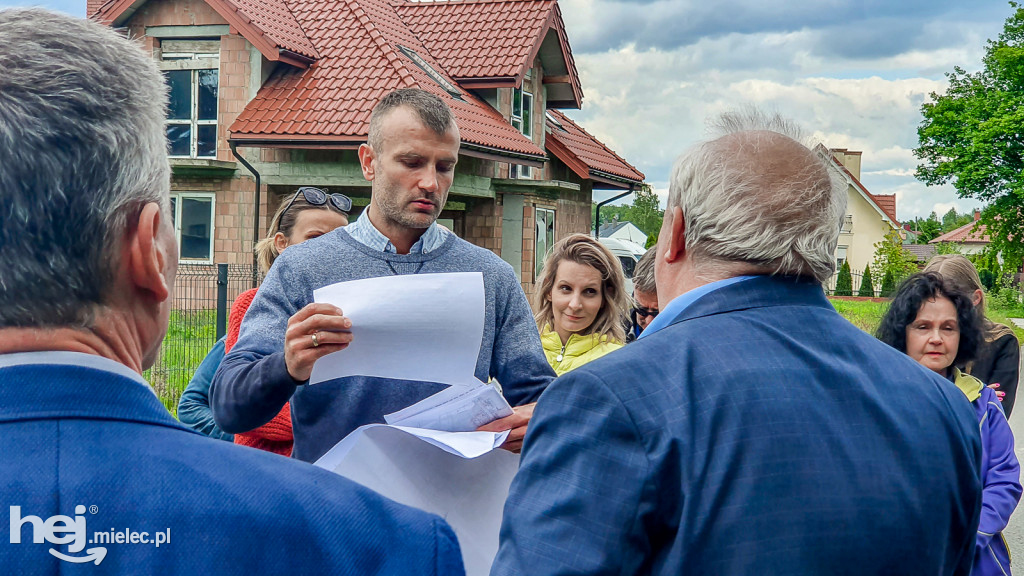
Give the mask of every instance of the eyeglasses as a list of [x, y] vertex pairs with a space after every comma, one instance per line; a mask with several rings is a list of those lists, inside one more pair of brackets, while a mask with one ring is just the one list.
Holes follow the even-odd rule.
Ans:
[[320, 188], [304, 186], [299, 188], [293, 196], [285, 209], [281, 212], [282, 216], [291, 208], [300, 193], [301, 193], [308, 204], [315, 206], [321, 206], [329, 202], [340, 211], [348, 214], [352, 207], [352, 200], [348, 197], [339, 193], [335, 193], [329, 194]]
[[659, 314], [659, 310], [640, 306], [636, 306], [638, 307], [634, 307], [634, 312], [637, 316], [641, 316], [654, 318]]

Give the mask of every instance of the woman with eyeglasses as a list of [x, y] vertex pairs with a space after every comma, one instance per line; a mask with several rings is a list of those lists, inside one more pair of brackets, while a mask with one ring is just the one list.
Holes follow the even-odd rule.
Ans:
[[[300, 187], [288, 202], [282, 204], [273, 217], [267, 236], [256, 245], [257, 260], [262, 273], [266, 274], [279, 254], [289, 247], [322, 235], [348, 224], [348, 215], [352, 206], [351, 199], [341, 194], [329, 194], [316, 187]], [[288, 456], [291, 455], [293, 439], [289, 404], [285, 404], [280, 413], [267, 424], [245, 433], [234, 435], [233, 442]], [[179, 415], [188, 415], [187, 425], [197, 428], [204, 423], [214, 423], [209, 404], [209, 390], [212, 373], [210, 379], [199, 383], [191, 382], [183, 397], [189, 397], [189, 405], [185, 411], [179, 404]], [[231, 306], [224, 348], [224, 354], [230, 351], [238, 339], [242, 320], [257, 291], [255, 287], [240, 294]]]
[[535, 296], [536, 320], [548, 362], [559, 376], [621, 347], [626, 337], [622, 319], [626, 314], [628, 300], [624, 290], [625, 281], [621, 266], [615, 256], [605, 247], [587, 235], [575, 234], [558, 241], [546, 259]]
[[956, 385], [972, 404], [979, 422], [982, 442], [981, 478], [983, 487], [981, 516], [977, 534], [972, 575], [1010, 575], [1009, 551], [1002, 533], [1021, 496], [1020, 467], [1014, 452], [1013, 435], [995, 392], [975, 377], [962, 372], [956, 367], [973, 358], [983, 340], [983, 332], [978, 314], [969, 294], [957, 290], [941, 276], [933, 271], [912, 275], [902, 283], [894, 297], [877, 331], [878, 338]]

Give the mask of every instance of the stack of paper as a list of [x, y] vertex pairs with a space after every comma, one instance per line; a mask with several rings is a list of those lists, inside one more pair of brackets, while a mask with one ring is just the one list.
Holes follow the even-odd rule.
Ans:
[[456, 273], [390, 276], [335, 284], [314, 291], [314, 301], [335, 304], [352, 322], [353, 342], [345, 349], [322, 358], [314, 364], [310, 384], [342, 377], [359, 375], [448, 384], [448, 388], [398, 412], [385, 415], [387, 425], [373, 424], [357, 429], [315, 463], [319, 466], [332, 470], [401, 503], [441, 515], [449, 522], [459, 539], [468, 576], [487, 575], [496, 552], [503, 507], [519, 459], [518, 455], [497, 449], [509, 433], [476, 432], [477, 427], [513, 413], [499, 390], [474, 378], [483, 333], [484, 307], [483, 276], [479, 273]]

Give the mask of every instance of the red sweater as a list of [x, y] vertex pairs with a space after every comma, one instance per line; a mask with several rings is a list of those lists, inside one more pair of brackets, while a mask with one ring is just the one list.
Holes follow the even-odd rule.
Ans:
[[[280, 412], [269, 422], [251, 431], [234, 435], [234, 443], [249, 446], [290, 457], [292, 452], [293, 442], [292, 423], [290, 413], [290, 407], [287, 402]], [[258, 289], [254, 288], [241, 293], [233, 304], [229, 315], [227, 332], [225, 344], [225, 353], [229, 353], [238, 339], [242, 321], [247, 310], [256, 294]]]

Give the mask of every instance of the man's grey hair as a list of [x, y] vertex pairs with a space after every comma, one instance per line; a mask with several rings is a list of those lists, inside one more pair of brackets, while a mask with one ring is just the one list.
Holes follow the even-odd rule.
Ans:
[[147, 202], [157, 202], [169, 217], [169, 169], [164, 126], [167, 88], [154, 62], [139, 45], [101, 24], [38, 8], [0, 10], [0, 327], [90, 326], [96, 310], [110, 298], [112, 280], [122, 261], [118, 246], [129, 222]]
[[440, 136], [457, 127], [453, 113], [449, 107], [441, 98], [427, 91], [417, 88], [402, 88], [389, 93], [375, 106], [371, 114], [369, 125], [368, 144], [378, 154], [383, 152], [383, 138], [381, 132], [383, 119], [393, 110], [400, 107], [407, 107], [417, 114], [423, 123], [436, 134]]
[[634, 294], [640, 292], [650, 295], [656, 295], [657, 291], [655, 276], [655, 262], [657, 247], [653, 246], [646, 251], [639, 260], [635, 267], [633, 277], [632, 276]]
[[670, 179], [668, 207], [680, 206], [684, 218], [686, 247], [698, 268], [712, 276], [719, 270], [746, 268], [773, 274], [812, 276], [822, 283], [835, 271], [834, 255], [841, 223], [846, 211], [847, 188], [835, 171], [828, 168], [827, 159], [802, 144], [799, 128], [779, 116], [748, 109], [723, 115], [716, 127], [722, 136], [695, 146], [677, 160]]

